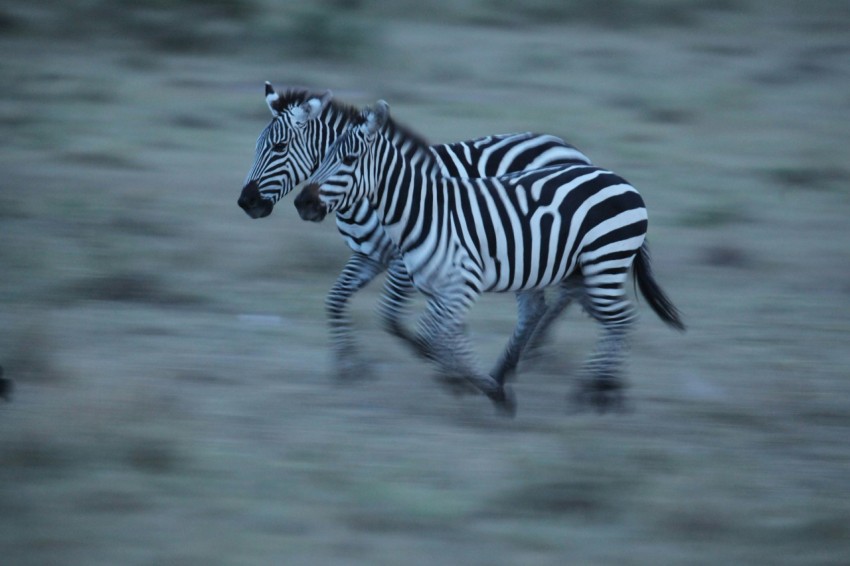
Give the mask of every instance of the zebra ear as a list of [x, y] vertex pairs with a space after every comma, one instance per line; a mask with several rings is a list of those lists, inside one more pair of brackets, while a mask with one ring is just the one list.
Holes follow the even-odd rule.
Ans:
[[363, 126], [364, 132], [368, 135], [372, 135], [381, 129], [386, 123], [389, 117], [389, 104], [383, 100], [379, 100], [374, 107], [367, 108], [364, 114], [365, 122]]
[[330, 102], [333, 96], [331, 90], [327, 90], [318, 97], [312, 97], [300, 105], [300, 110], [304, 113], [300, 118], [304, 121], [311, 120], [317, 118], [327, 106]]
[[389, 118], [390, 112], [390, 107], [388, 103], [384, 100], [379, 100], [376, 104], [375, 111], [376, 117], [380, 127], [384, 126]]
[[279, 95], [275, 91], [273, 87], [270, 82], [266, 81], [265, 84], [265, 98], [268, 106], [273, 116], [278, 116], [278, 111], [275, 106], [275, 104], [279, 98]]

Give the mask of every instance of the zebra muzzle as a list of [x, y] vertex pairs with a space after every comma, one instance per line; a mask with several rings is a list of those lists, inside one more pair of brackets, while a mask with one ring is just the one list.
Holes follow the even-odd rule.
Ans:
[[320, 185], [313, 183], [306, 185], [296, 198], [294, 202], [300, 217], [304, 220], [308, 221], [319, 222], [323, 220], [327, 213], [327, 209], [321, 201], [319, 197], [319, 193]]
[[271, 214], [274, 204], [270, 201], [262, 198], [256, 181], [250, 181], [244, 186], [237, 203], [252, 219], [263, 218]]

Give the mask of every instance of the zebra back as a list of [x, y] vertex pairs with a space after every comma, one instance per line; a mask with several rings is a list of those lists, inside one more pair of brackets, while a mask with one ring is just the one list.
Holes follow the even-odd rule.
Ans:
[[590, 159], [575, 147], [552, 135], [526, 132], [513, 134], [504, 134], [441, 145], [432, 146], [432, 150], [441, 164], [442, 171], [445, 176], [463, 178], [500, 176], [508, 173], [542, 168], [553, 165], [590, 164]]

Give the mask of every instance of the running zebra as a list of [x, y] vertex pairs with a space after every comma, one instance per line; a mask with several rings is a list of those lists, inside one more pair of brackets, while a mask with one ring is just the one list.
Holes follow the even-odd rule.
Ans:
[[[642, 198], [634, 188], [614, 173], [586, 164], [556, 166], [498, 177], [463, 179], [445, 177], [431, 151], [415, 135], [391, 121], [387, 104], [381, 100], [374, 109], [367, 108], [328, 151], [325, 158], [295, 201], [302, 219], [320, 221], [329, 212], [340, 213], [367, 201], [400, 251], [413, 282], [428, 298], [428, 308], [420, 330], [444, 373], [463, 376], [488, 396], [499, 410], [512, 416], [516, 402], [503, 381], [544, 312], [543, 289], [553, 285], [577, 296], [585, 309], [601, 324], [603, 332], [580, 383], [578, 398], [603, 408], [622, 399], [619, 371], [627, 333], [636, 315], [624, 287], [631, 264], [640, 290], [659, 317], [674, 328], [685, 329], [677, 311], [653, 279], [646, 242], [647, 214]], [[476, 366], [463, 325], [467, 312], [482, 292], [516, 291], [520, 306], [518, 323], [499, 364], [489, 376]]]
[[[331, 145], [350, 121], [359, 119], [359, 109], [334, 102], [330, 91], [320, 94], [298, 89], [279, 94], [266, 82], [265, 97], [273, 118], [258, 138], [254, 160], [237, 203], [252, 218], [268, 217], [277, 202], [313, 173]], [[361, 373], [362, 368], [357, 356], [347, 304], [352, 296], [382, 272], [389, 270], [380, 305], [381, 318], [389, 331], [415, 346], [422, 355], [430, 355], [424, 343], [415, 339], [401, 322], [415, 291], [392, 241], [386, 234], [373, 210], [364, 202], [337, 213], [336, 220], [339, 231], [353, 252], [326, 298], [336, 373], [341, 376]], [[523, 133], [484, 137], [474, 140], [430, 147], [429, 152], [444, 174], [459, 177], [488, 176], [558, 164], [589, 163], [589, 159], [578, 150], [554, 136]], [[553, 320], [569, 304], [569, 296], [558, 297], [547, 313], [547, 320]], [[542, 328], [535, 341], [542, 340]]]

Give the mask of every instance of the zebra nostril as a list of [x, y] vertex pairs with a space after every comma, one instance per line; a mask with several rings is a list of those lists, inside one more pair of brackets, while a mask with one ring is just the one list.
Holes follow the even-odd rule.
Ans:
[[258, 206], [261, 199], [258, 186], [255, 181], [249, 181], [244, 187], [237, 202], [238, 206], [246, 210]]

